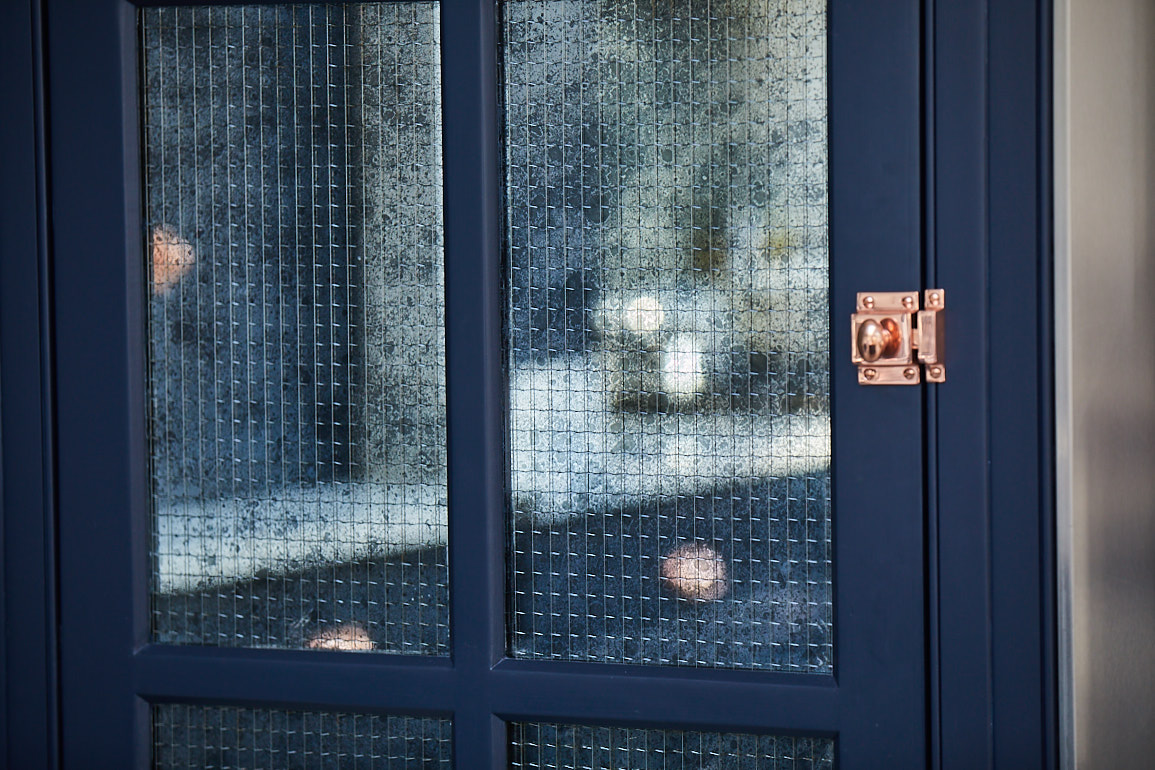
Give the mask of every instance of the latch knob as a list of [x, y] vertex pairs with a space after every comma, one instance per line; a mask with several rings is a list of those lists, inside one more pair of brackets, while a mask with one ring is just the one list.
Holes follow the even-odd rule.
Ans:
[[939, 288], [925, 291], [925, 309], [920, 309], [918, 292], [875, 292], [858, 294], [857, 312], [852, 315], [852, 360], [858, 367], [860, 384], [869, 385], [892, 384], [913, 385], [922, 381], [922, 368], [916, 364], [925, 364], [927, 382], [945, 382], [945, 368], [941, 362], [943, 327], [939, 315], [945, 304], [945, 292]]
[[858, 337], [857, 341], [859, 354], [864, 361], [873, 363], [885, 356], [892, 356], [897, 352], [901, 341], [900, 337], [901, 332], [897, 323], [892, 318], [885, 318], [880, 321], [870, 318], [859, 326]]

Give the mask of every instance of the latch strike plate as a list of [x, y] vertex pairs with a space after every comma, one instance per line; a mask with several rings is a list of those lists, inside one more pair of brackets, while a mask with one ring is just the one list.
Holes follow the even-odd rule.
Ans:
[[942, 362], [943, 346], [943, 326], [940, 313], [945, 306], [945, 290], [929, 289], [924, 292], [924, 307], [920, 309], [919, 292], [862, 292], [857, 295], [857, 312], [852, 315], [852, 362], [858, 366], [858, 383], [865, 385], [914, 385], [921, 383], [924, 373], [927, 382], [940, 383], [945, 381], [945, 367]]

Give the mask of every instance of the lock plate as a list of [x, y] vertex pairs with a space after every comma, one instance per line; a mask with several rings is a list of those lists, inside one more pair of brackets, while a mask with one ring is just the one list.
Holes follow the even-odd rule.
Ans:
[[946, 371], [941, 361], [943, 342], [943, 327], [940, 314], [945, 306], [945, 292], [941, 289], [929, 289], [921, 299], [918, 292], [862, 292], [857, 295], [857, 306], [851, 323], [852, 362], [858, 367], [858, 383], [865, 385], [914, 385], [924, 381], [938, 383], [945, 382]]

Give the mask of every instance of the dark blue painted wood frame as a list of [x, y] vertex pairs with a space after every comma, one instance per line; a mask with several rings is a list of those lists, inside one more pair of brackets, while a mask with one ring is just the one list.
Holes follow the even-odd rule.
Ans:
[[0, 683], [0, 765], [7, 767], [52, 767], [58, 755], [58, 728], [55, 555], [54, 449], [51, 341], [49, 237], [46, 174], [42, 18], [38, 3], [11, 3], [0, 9], [0, 163], [0, 447], [0, 629]]
[[949, 382], [928, 392], [928, 451], [933, 472], [928, 479], [930, 667], [932, 767], [955, 770], [980, 767], [1056, 767], [1058, 763], [1055, 641], [1051, 274], [1050, 97], [1051, 5], [1047, 0], [937, 0], [929, 9], [927, 31], [927, 281], [948, 288]]
[[[831, 134], [836, 456], [837, 679], [503, 660], [502, 378], [500, 368], [500, 218], [496, 208], [499, 175], [492, 4], [484, 0], [444, 0], [447, 263], [454, 648], [453, 661], [294, 652], [169, 648], [147, 645], [141, 256], [137, 233], [139, 202], [135, 96], [134, 5], [118, 0], [47, 0], [48, 85], [42, 75], [41, 5], [35, 1], [5, 7], [0, 28], [2, 133], [3, 209], [0, 216], [0, 411], [2, 422], [6, 754], [9, 766], [144, 766], [148, 703], [168, 700], [455, 715], [459, 755], [504, 761], [504, 718], [837, 734], [841, 766], [1054, 766], [1054, 678], [1050, 573], [1049, 290], [1046, 70], [1048, 15], [1045, 2], [948, 0], [918, 4], [831, 2]], [[949, 289], [949, 324], [982, 332], [969, 340], [952, 334], [950, 383], [936, 391], [857, 388], [838, 336], [858, 289], [918, 286], [924, 279]], [[871, 482], [880, 455], [911, 470], [911, 488], [879, 495]], [[920, 406], [926, 413], [926, 539], [923, 534]], [[888, 79], [892, 86], [880, 95], [869, 85]], [[710, 703], [708, 714], [685, 705]]]
[[[74, 4], [49, 2], [49, 50], [70, 52], [50, 65], [55, 282], [61, 584], [63, 757], [110, 756], [123, 765], [144, 762], [146, 702], [171, 699], [300, 707], [454, 714], [458, 755], [504, 764], [504, 719], [528, 718], [720, 729], [834, 733], [848, 765], [867, 757], [893, 765], [919, 765], [925, 757], [920, 392], [916, 389], [860, 389], [846, 360], [835, 363], [837, 679], [732, 672], [720, 673], [503, 661], [504, 494], [499, 177], [493, 3], [488, 0], [446, 0], [443, 5], [447, 316], [453, 661], [418, 661], [394, 657], [167, 649], [147, 645], [144, 396], [139, 194], [134, 6], [115, 0]], [[920, 277], [919, 8], [914, 0], [864, 6], [836, 0], [831, 10], [831, 132], [834, 319], [845, 319], [860, 286], [917, 286]], [[885, 498], [869, 494], [878, 451], [861, 437], [888, 433], [887, 456], [911, 472]]]

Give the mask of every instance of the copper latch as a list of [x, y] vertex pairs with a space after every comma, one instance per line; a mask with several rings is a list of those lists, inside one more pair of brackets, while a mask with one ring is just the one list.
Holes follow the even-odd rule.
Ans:
[[852, 362], [858, 366], [858, 383], [865, 385], [913, 385], [921, 382], [923, 364], [927, 382], [940, 383], [945, 381], [945, 368], [940, 360], [943, 352], [943, 326], [939, 315], [945, 304], [945, 292], [941, 288], [924, 291], [926, 309], [920, 309], [918, 292], [865, 292], [857, 294], [857, 312], [852, 315]]

